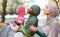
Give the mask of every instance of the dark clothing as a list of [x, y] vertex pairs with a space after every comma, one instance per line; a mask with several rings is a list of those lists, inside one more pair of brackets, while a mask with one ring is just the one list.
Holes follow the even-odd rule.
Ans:
[[41, 32], [37, 30], [36, 33], [38, 35], [41, 37], [48, 37], [43, 33], [41, 33]]

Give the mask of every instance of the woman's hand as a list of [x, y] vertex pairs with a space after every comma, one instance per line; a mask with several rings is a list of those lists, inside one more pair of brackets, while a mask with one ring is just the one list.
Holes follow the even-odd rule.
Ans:
[[9, 22], [7, 21], [5, 21], [5, 24], [9, 25]]
[[21, 23], [15, 20], [14, 21], [19, 27], [21, 24]]
[[36, 27], [32, 25], [33, 26], [30, 26], [31, 31], [36, 32], [37, 31], [37, 27]]

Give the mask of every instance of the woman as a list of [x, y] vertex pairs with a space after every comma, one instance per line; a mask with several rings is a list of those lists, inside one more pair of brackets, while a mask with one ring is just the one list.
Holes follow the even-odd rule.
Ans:
[[[46, 37], [58, 37], [57, 24], [56, 18], [55, 18], [57, 15], [58, 9], [56, 5], [51, 3], [50, 3], [47, 5], [46, 6], [44, 10], [44, 12], [47, 16], [47, 20], [45, 26], [44, 25], [41, 29], [44, 34], [48, 36]], [[30, 26], [30, 29], [34, 32], [35, 32], [40, 36], [38, 32], [39, 32], [36, 27], [32, 26]]]
[[39, 15], [41, 9], [40, 8], [38, 5], [32, 5], [27, 11], [30, 15], [28, 19], [25, 24], [26, 32], [28, 32], [29, 35], [23, 35], [26, 37], [34, 37], [33, 34], [34, 36], [35, 32], [32, 32], [29, 27], [31, 26], [29, 25], [34, 25], [36, 28], [38, 25], [38, 20], [37, 16]]
[[25, 7], [23, 5], [19, 5], [17, 8], [17, 12], [18, 16], [16, 20], [15, 19], [14, 24], [11, 24], [9, 23], [11, 27], [11, 29], [15, 32], [14, 37], [23, 37], [23, 34], [20, 28], [20, 24], [24, 25], [24, 19], [25, 11]]

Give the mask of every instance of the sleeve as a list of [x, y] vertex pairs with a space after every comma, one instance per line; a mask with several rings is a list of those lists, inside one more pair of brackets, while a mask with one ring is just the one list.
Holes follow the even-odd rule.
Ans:
[[43, 33], [39, 32], [39, 30], [37, 30], [36, 33], [38, 35], [41, 37], [48, 37]]
[[48, 37], [58, 37], [58, 32], [57, 27], [57, 23], [54, 23], [52, 24], [53, 26], [49, 32], [49, 33]]
[[12, 30], [16, 32], [19, 30], [19, 26], [15, 25], [14, 27], [13, 24], [10, 24]]
[[51, 26], [47, 25], [41, 28], [42, 32], [46, 34], [47, 35], [48, 35], [51, 28]]

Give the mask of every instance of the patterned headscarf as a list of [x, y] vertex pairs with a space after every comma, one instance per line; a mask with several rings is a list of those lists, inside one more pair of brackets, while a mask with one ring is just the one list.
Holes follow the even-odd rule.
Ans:
[[56, 17], [58, 12], [58, 10], [57, 5], [53, 4], [54, 3], [49, 3], [47, 6], [49, 7], [51, 11], [51, 15], [52, 17]]
[[[18, 9], [17, 14], [18, 12], [18, 16], [16, 20], [18, 22], [19, 22], [24, 25], [24, 19], [25, 11], [25, 7], [22, 5], [20, 5], [16, 8]], [[13, 24], [16, 25], [16, 23]]]

